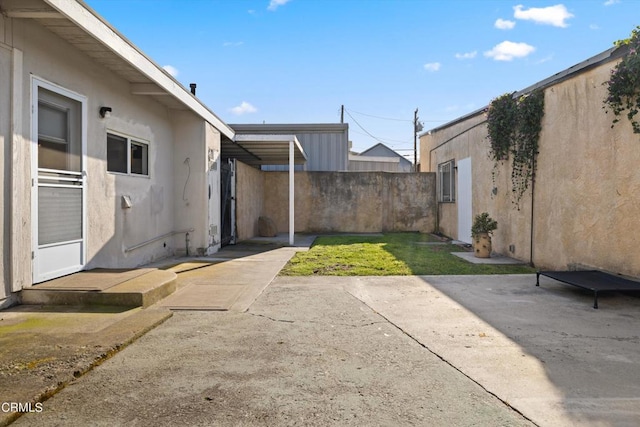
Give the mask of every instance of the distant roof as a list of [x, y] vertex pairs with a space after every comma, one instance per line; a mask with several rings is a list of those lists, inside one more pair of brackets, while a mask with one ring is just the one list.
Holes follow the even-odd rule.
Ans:
[[378, 148], [382, 148], [387, 152], [392, 155], [398, 157], [400, 160], [410, 164], [412, 164], [412, 162], [407, 159], [402, 155], [398, 153], [397, 152], [386, 145], [382, 143], [378, 143], [373, 146], [369, 148], [358, 154], [360, 156], [366, 156], [369, 152], [373, 151]]

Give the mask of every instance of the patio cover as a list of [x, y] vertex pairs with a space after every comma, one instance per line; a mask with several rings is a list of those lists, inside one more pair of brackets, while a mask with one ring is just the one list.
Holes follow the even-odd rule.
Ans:
[[294, 245], [294, 169], [295, 164], [304, 164], [308, 158], [295, 135], [268, 135], [236, 134], [233, 141], [222, 137], [221, 150], [223, 159], [228, 158], [234, 158], [246, 164], [253, 166], [284, 164], [289, 164], [289, 244]]
[[293, 160], [294, 164], [304, 164], [307, 160], [307, 156], [295, 135], [278, 135], [236, 134], [233, 141], [226, 138], [222, 138], [222, 153], [223, 159], [228, 158], [234, 158], [244, 163], [252, 166], [273, 165], [285, 165], [290, 163], [290, 143], [293, 143], [294, 149]]

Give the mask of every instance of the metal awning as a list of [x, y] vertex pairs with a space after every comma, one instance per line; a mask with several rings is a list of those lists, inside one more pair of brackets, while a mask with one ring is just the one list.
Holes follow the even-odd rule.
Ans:
[[307, 157], [303, 149], [295, 135], [278, 135], [236, 134], [233, 142], [226, 138], [222, 138], [221, 145], [221, 154], [223, 159], [234, 158], [244, 163], [252, 166], [271, 165], [285, 165], [290, 163], [290, 144], [293, 143], [294, 152], [293, 161], [294, 164], [303, 164], [307, 161]]
[[225, 137], [221, 138], [221, 155], [222, 159], [234, 158], [246, 164], [253, 166], [283, 164], [289, 164], [288, 174], [289, 180], [289, 245], [294, 246], [295, 216], [295, 178], [294, 164], [305, 164], [307, 159], [306, 155], [295, 135], [266, 135], [246, 134], [240, 135], [236, 134], [233, 142]]

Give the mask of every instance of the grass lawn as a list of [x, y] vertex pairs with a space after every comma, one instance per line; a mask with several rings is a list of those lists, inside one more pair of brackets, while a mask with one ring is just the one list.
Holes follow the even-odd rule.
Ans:
[[292, 276], [325, 275], [340, 276], [424, 275], [489, 274], [519, 274], [536, 272], [533, 268], [525, 265], [498, 265], [472, 264], [449, 253], [465, 251], [459, 246], [441, 242], [431, 235], [415, 233], [390, 233], [379, 236], [326, 236], [318, 238], [308, 252], [298, 252], [281, 271], [279, 275]]

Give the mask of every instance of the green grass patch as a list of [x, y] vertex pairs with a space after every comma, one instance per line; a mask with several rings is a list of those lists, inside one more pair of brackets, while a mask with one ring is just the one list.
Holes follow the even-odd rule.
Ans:
[[391, 233], [380, 236], [324, 236], [318, 238], [308, 252], [298, 252], [281, 271], [279, 275], [294, 276], [325, 275], [330, 276], [374, 276], [397, 275], [459, 275], [504, 274], [523, 274], [536, 272], [533, 268], [525, 265], [500, 265], [472, 264], [453, 255], [450, 253], [465, 251], [459, 246], [442, 242], [430, 235], [417, 233]]

